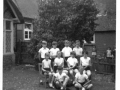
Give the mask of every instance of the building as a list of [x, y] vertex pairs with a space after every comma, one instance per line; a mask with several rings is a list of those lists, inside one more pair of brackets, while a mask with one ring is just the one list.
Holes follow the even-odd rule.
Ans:
[[33, 20], [37, 17], [38, 13], [38, 4], [37, 0], [14, 0], [15, 4], [16, 3], [20, 10], [24, 18], [24, 22], [25, 21], [23, 24], [17, 24], [17, 34], [16, 32], [17, 36], [16, 34], [17, 40], [17, 41], [21, 40], [24, 41], [28, 41], [32, 38], [31, 37], [33, 30]]
[[3, 67], [7, 65], [13, 64], [13, 63], [15, 60], [15, 56], [14, 52], [15, 42], [16, 41], [15, 38], [16, 25], [19, 23], [24, 23], [24, 19], [19, 9], [16, 5], [13, 0], [4, 0], [4, 8], [3, 12], [4, 10], [3, 15], [4, 13], [3, 22], [3, 26], [4, 24], [3, 31]]
[[95, 43], [97, 48], [98, 54], [103, 54], [106, 50], [109, 46], [110, 47], [113, 48], [116, 44], [116, 0], [95, 0], [100, 11], [99, 15], [98, 13], [98, 18], [97, 23], [100, 25], [96, 28], [95, 35]]

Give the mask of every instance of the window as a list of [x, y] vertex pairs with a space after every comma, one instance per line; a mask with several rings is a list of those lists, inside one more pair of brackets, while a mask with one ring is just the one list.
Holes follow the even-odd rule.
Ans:
[[91, 39], [91, 43], [95, 43], [95, 33]]
[[31, 29], [31, 24], [25, 24], [25, 28]]
[[24, 40], [30, 40], [32, 36], [33, 29], [32, 28], [32, 24], [30, 23], [25, 23], [24, 36]]
[[6, 30], [11, 30], [11, 21], [6, 21]]
[[11, 20], [7, 19], [5, 19], [4, 22], [3, 35], [4, 35], [3, 38], [3, 42], [4, 40], [3, 45], [4, 43], [3, 49], [3, 53], [5, 54], [14, 52], [13, 51], [13, 26], [12, 28], [13, 22]]

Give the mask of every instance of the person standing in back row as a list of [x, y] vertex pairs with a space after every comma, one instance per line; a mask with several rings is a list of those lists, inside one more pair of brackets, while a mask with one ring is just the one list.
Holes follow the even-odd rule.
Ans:
[[39, 56], [40, 64], [43, 60], [44, 58], [45, 60], [45, 53], [49, 53], [49, 48], [47, 48], [47, 41], [42, 41], [42, 48], [39, 49], [38, 54], [39, 52]]
[[57, 56], [57, 52], [60, 51], [58, 47], [57, 49], [57, 43], [58, 42], [54, 41], [52, 43], [52, 49], [51, 47], [50, 52], [51, 64], [51, 65], [53, 69], [53, 64], [54, 60]]
[[68, 66], [67, 65], [67, 60], [70, 56], [71, 51], [72, 53], [72, 48], [69, 47], [69, 41], [67, 40], [65, 40], [65, 46], [62, 50], [64, 61], [64, 67]]
[[78, 40], [76, 40], [76, 47], [73, 48], [74, 53], [75, 51], [76, 57], [79, 63], [80, 57], [82, 57], [82, 54], [83, 50], [80, 46], [80, 41]]

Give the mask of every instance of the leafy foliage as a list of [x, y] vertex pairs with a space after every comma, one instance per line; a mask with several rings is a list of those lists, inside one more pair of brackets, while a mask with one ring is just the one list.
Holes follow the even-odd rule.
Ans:
[[82, 41], [84, 39], [88, 42], [90, 41], [94, 33], [94, 31], [97, 25], [95, 22], [96, 18], [97, 19], [96, 15], [98, 14], [98, 9], [97, 11], [96, 5], [95, 5], [93, 0], [40, 0], [39, 3], [39, 8], [38, 12], [39, 12], [38, 18], [34, 21], [34, 28], [33, 37], [31, 41], [31, 45], [29, 46], [31, 49], [34, 48], [33, 50], [36, 52], [36, 51], [40, 45], [41, 44], [37, 44], [43, 40], [47, 40], [48, 42], [48, 43], [54, 40], [60, 41], [61, 42], [66, 39], [73, 41], [74, 40], [78, 40]]

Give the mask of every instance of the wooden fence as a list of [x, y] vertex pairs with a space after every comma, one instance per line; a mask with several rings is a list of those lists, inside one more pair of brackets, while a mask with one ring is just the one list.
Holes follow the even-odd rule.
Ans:
[[105, 74], [115, 74], [115, 59], [103, 58], [92, 58], [92, 70], [98, 73]]

